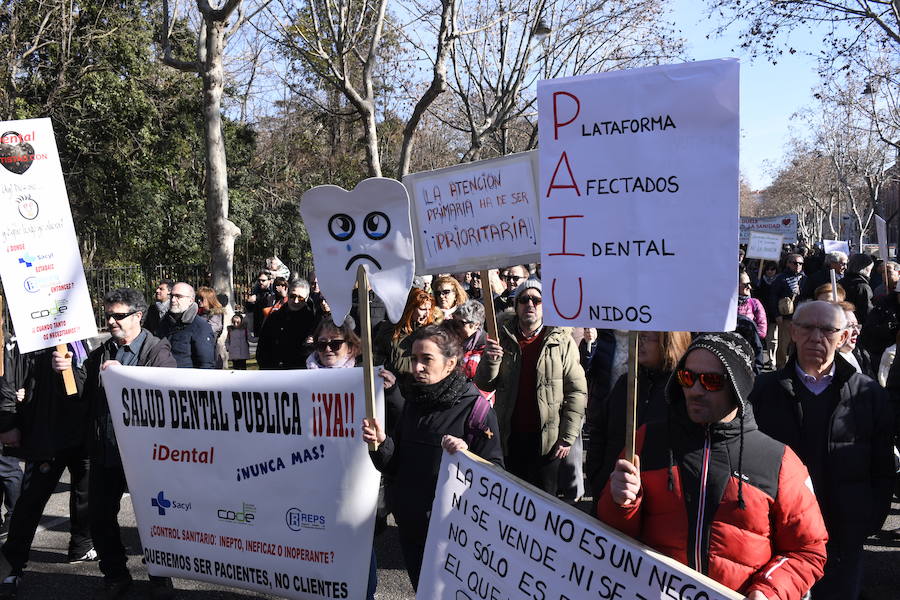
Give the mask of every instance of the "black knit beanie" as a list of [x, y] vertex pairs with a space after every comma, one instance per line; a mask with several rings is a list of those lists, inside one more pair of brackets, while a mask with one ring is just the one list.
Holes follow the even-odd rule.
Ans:
[[700, 348], [710, 351], [723, 363], [728, 374], [728, 379], [733, 390], [735, 398], [742, 413], [754, 384], [754, 374], [752, 366], [754, 361], [753, 352], [748, 342], [739, 334], [735, 332], [725, 332], [723, 333], [703, 333], [693, 340], [679, 364], [679, 369], [683, 366], [685, 358], [694, 350]]

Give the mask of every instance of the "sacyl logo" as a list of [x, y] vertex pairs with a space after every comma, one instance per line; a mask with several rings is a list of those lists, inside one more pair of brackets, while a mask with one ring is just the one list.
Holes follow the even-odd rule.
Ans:
[[165, 498], [165, 492], [161, 490], [156, 497], [151, 498], [151, 505], [157, 509], [161, 517], [167, 514], [167, 510], [180, 510], [189, 511], [191, 508], [191, 503], [187, 501], [187, 503], [175, 500]]

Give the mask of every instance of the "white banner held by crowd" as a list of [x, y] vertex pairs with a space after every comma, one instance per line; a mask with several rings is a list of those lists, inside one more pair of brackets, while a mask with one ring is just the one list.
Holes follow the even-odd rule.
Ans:
[[53, 131], [50, 118], [0, 122], [0, 263], [0, 272], [20, 350], [25, 353], [98, 335], [97, 331]]
[[740, 216], [740, 244], [748, 244], [751, 231], [757, 231], [774, 234], [780, 234], [784, 236], [783, 243], [797, 243], [797, 214], [788, 214], [770, 217], [752, 217]]
[[[148, 568], [153, 575], [202, 580], [292, 598], [365, 598], [379, 480], [359, 431], [365, 412], [362, 368], [279, 371], [220, 371], [212, 378], [209, 371], [118, 366], [104, 370], [103, 379]], [[376, 385], [379, 411], [383, 417], [383, 391]]]
[[780, 259], [784, 237], [780, 234], [773, 234], [753, 231], [750, 235], [749, 240], [745, 254], [747, 258], [778, 261]]
[[724, 59], [542, 81], [538, 83], [540, 174], [540, 234], [545, 324], [656, 331], [720, 331], [733, 329], [736, 323], [738, 212], [738, 60]]
[[460, 600], [477, 600], [485, 598], [542, 598], [546, 600], [573, 600], [587, 598], [674, 598], [716, 600], [738, 600], [744, 597], [674, 560], [660, 554], [589, 517], [580, 511], [524, 483], [498, 468], [462, 452], [451, 455], [444, 453], [431, 516], [417, 598], [421, 600], [445, 599]]
[[490, 269], [512, 264], [535, 262], [540, 259], [537, 234], [538, 210], [535, 181], [537, 155], [535, 150], [518, 154], [409, 175], [404, 178], [412, 204], [413, 227], [416, 239], [417, 272], [421, 274]]

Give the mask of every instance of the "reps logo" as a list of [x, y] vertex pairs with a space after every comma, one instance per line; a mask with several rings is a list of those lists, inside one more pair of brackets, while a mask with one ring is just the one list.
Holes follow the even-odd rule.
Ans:
[[187, 501], [187, 503], [175, 500], [165, 498], [165, 492], [161, 490], [155, 497], [151, 498], [151, 505], [158, 510], [159, 516], [165, 516], [169, 510], [180, 510], [187, 511], [191, 510], [191, 503]]
[[307, 513], [298, 508], [290, 508], [286, 513], [285, 519], [288, 528], [294, 531], [299, 531], [303, 528], [322, 529], [326, 529], [326, 519], [324, 515], [311, 513]]
[[240, 512], [224, 508], [217, 509], [217, 516], [220, 521], [230, 522], [245, 525], [253, 525], [256, 509], [255, 505], [243, 502]]

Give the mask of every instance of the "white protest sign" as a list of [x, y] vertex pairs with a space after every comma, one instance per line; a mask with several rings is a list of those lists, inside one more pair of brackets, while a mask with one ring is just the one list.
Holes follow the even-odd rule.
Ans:
[[538, 82], [540, 171], [540, 228], [545, 324], [640, 330], [724, 331], [736, 327], [738, 211], [738, 60], [728, 59], [647, 68]]
[[384, 302], [389, 318], [395, 323], [400, 320], [414, 276], [415, 257], [409, 212], [409, 200], [406, 189], [400, 181], [384, 178], [371, 178], [362, 181], [350, 192], [333, 185], [316, 186], [302, 195], [300, 212], [310, 238], [319, 285], [331, 308], [334, 322], [341, 324], [349, 313], [352, 303], [352, 291], [356, 282], [357, 266], [362, 264], [367, 272], [372, 289]]
[[746, 258], [771, 260], [776, 261], [780, 259], [784, 237], [780, 234], [774, 234], [759, 232], [751, 232], [746, 252]]
[[549, 600], [573, 600], [585, 598], [618, 598], [628, 600], [659, 598], [678, 598], [704, 600], [737, 600], [744, 597], [672, 559], [656, 552], [560, 501], [513, 477], [504, 471], [462, 452], [452, 455], [445, 453], [441, 465], [429, 527], [417, 598], [422, 600], [443, 599], [463, 600], [529, 598]]
[[534, 262], [540, 260], [537, 233], [538, 215], [536, 188], [537, 153], [531, 151], [518, 154], [409, 175], [403, 179], [410, 193], [416, 242], [417, 272], [421, 274], [491, 269], [506, 265]]
[[745, 244], [749, 243], [750, 232], [755, 231], [774, 234], [781, 234], [784, 238], [783, 243], [797, 243], [797, 214], [786, 214], [784, 215], [765, 217], [752, 217], [740, 216], [740, 243]]
[[888, 260], [888, 247], [887, 240], [886, 221], [881, 217], [875, 214], [874, 217], [876, 228], [876, 233], [878, 242], [879, 256], [884, 260]]
[[823, 239], [823, 248], [826, 253], [833, 252], [842, 252], [848, 256], [850, 255], [850, 246], [848, 241], [832, 240]]
[[53, 131], [50, 119], [27, 120], [0, 122], [0, 250], [0, 272], [20, 350], [30, 352], [95, 336], [97, 331]]
[[[216, 378], [201, 370], [117, 366], [104, 370], [102, 376], [148, 568], [150, 574], [208, 581], [293, 598], [365, 598], [379, 482], [359, 430], [365, 411], [362, 368], [277, 371], [220, 371]], [[383, 391], [377, 387], [379, 416], [383, 417]]]

